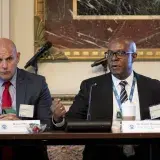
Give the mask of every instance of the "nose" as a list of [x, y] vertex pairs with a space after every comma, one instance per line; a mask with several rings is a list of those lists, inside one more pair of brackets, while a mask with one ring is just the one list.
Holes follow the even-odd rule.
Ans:
[[2, 66], [5, 70], [8, 66], [8, 64], [6, 60], [5, 59], [2, 63]]
[[118, 60], [117, 54], [113, 54], [111, 59], [114, 60], [112, 61]]

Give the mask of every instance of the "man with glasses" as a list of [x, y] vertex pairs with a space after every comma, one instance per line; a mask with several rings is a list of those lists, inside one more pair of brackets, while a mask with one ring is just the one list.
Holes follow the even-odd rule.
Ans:
[[[53, 120], [56, 126], [59, 127], [63, 125], [66, 120], [79, 120], [77, 119], [86, 120], [86, 119], [99, 121], [100, 120], [113, 121], [111, 129], [113, 131], [115, 122], [119, 119], [121, 119], [121, 105], [127, 101], [133, 102], [135, 104], [136, 110], [135, 120], [141, 120], [150, 119], [149, 107], [153, 106], [160, 103], [160, 81], [138, 74], [133, 71], [133, 63], [136, 59], [137, 55], [136, 50], [136, 44], [132, 40], [128, 39], [118, 39], [111, 41], [108, 45], [108, 50], [107, 55], [108, 65], [110, 72], [106, 74], [96, 77], [85, 80], [81, 83], [80, 90], [76, 96], [74, 101], [67, 114], [64, 107], [59, 100], [55, 100], [53, 104], [52, 103]], [[124, 153], [123, 146], [115, 145], [102, 145], [98, 144], [96, 145], [86, 145], [83, 154], [83, 160], [98, 160], [102, 157], [106, 157], [102, 159], [112, 159], [116, 160], [120, 159], [123, 160], [127, 159], [138, 160], [142, 159], [149, 160], [150, 149], [148, 145], [136, 145], [129, 154]], [[156, 154], [154, 154], [155, 157], [158, 158]]]

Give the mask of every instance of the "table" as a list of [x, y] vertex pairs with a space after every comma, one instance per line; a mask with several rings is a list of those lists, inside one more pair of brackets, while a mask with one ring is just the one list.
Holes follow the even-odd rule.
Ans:
[[69, 133], [62, 131], [55, 131], [53, 132], [47, 132], [36, 134], [0, 134], [0, 144], [16, 144], [14, 145], [21, 144], [27, 144], [25, 145], [33, 144], [31, 145], [36, 144], [41, 143], [39, 144], [54, 145], [78, 145], [93, 144], [97, 143], [104, 144], [137, 144], [149, 144], [160, 143], [160, 133], [104, 133], [106, 132], [100, 133]]

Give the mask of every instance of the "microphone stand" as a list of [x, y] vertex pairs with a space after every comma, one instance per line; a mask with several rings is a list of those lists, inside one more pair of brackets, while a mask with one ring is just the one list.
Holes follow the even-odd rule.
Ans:
[[103, 67], [103, 69], [106, 75], [108, 68], [107, 54], [108, 56], [107, 52], [103, 53], [105, 54], [104, 58], [98, 60], [94, 62], [91, 66], [92, 67], [99, 66], [97, 65], [102, 65]]
[[38, 68], [37, 61], [36, 59], [35, 61], [32, 61], [34, 62], [30, 65], [33, 66], [36, 76], [38, 72]]
[[95, 84], [92, 84], [90, 88], [89, 95], [88, 107], [87, 116], [87, 120], [89, 120], [90, 122], [91, 118], [91, 112], [90, 114], [91, 108], [92, 95], [92, 91], [93, 87], [97, 85], [97, 83], [93, 83]]
[[103, 68], [106, 75], [108, 68], [108, 62], [106, 61], [103, 63], [102, 64]]
[[[108, 61], [107, 60], [103, 62], [102, 65], [104, 69], [105, 75], [107, 73], [108, 67]], [[105, 57], [107, 57], [107, 52], [103, 53], [105, 54]]]
[[38, 69], [37, 61], [40, 56], [42, 56], [43, 52], [44, 54], [45, 52], [46, 51], [50, 48], [52, 47], [52, 43], [48, 41], [48, 42], [45, 43], [36, 53], [26, 64], [24, 67], [25, 69], [30, 66], [33, 66], [35, 71], [35, 75], [36, 73], [37, 75]]

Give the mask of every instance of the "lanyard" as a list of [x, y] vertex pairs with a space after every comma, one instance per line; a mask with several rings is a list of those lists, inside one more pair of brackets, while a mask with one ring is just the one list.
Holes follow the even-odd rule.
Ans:
[[[113, 84], [113, 91], [114, 93], [119, 106], [120, 111], [122, 114], [122, 110], [120, 98], [118, 95], [118, 93], [115, 87], [114, 82]], [[131, 89], [129, 97], [130, 103], [132, 101], [133, 97], [134, 90], [135, 88], [136, 79], [134, 76]]]

